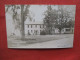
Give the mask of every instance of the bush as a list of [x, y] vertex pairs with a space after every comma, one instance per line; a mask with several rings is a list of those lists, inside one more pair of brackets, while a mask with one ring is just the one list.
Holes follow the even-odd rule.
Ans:
[[46, 32], [44, 30], [40, 32], [40, 35], [46, 35]]

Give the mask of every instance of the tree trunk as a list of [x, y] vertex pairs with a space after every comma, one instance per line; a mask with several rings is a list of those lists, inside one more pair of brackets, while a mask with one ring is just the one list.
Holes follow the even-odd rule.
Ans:
[[24, 13], [23, 8], [24, 10], [24, 5], [21, 5], [21, 38], [23, 41], [25, 37], [24, 28]]
[[59, 33], [61, 34], [61, 29], [59, 29]]

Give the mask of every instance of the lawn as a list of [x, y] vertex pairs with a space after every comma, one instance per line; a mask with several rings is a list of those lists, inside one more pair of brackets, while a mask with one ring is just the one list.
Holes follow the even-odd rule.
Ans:
[[25, 39], [23, 40], [21, 40], [18, 36], [17, 38], [14, 36], [8, 38], [8, 47], [12, 47], [25, 46], [31, 44], [45, 42], [54, 40], [58, 40], [66, 38], [73, 37], [73, 34], [61, 34], [57, 35], [31, 35], [33, 36], [29, 35], [25, 35]]

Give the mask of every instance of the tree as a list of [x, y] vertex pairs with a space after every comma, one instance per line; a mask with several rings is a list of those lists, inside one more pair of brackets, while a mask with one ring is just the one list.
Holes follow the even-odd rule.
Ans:
[[64, 28], [72, 28], [70, 27], [74, 26], [74, 22], [73, 24], [72, 19], [70, 15], [71, 12], [69, 12], [65, 10], [64, 9], [62, 6], [58, 6], [61, 8], [58, 10], [58, 17], [57, 21], [55, 25], [55, 28], [58, 28], [60, 33], [62, 32], [60, 31]]
[[[29, 11], [28, 9], [29, 9], [30, 5], [6, 5], [6, 8], [5, 11], [7, 13], [10, 7], [11, 8], [11, 10], [13, 12], [12, 17], [15, 25], [15, 29], [19, 29], [21, 34], [21, 39], [24, 39], [25, 36], [25, 33], [24, 33], [24, 22], [27, 18], [28, 17]], [[20, 10], [21, 10], [21, 11]], [[20, 11], [20, 12], [19, 11]]]
[[27, 5], [24, 11], [24, 5], [21, 5], [21, 32], [22, 38], [23, 40], [25, 35], [24, 30], [24, 21], [25, 21], [27, 17], [25, 16], [28, 16], [29, 12], [28, 8], [31, 6]]
[[52, 9], [51, 5], [48, 5], [47, 7], [47, 11], [45, 12], [44, 25], [46, 26], [45, 31], [46, 29], [47, 34], [52, 34], [52, 31], [54, 27], [56, 19], [57, 19], [57, 11]]
[[74, 26], [74, 22], [72, 17], [70, 16], [71, 12], [67, 11], [62, 5], [58, 6], [58, 10], [53, 9], [55, 10], [53, 10], [51, 6], [52, 5], [48, 5], [46, 13], [45, 12], [44, 25], [46, 26], [45, 30], [47, 33], [48, 34], [52, 34], [52, 31], [54, 31], [56, 27], [57, 28], [59, 29], [59, 33], [61, 34], [62, 29], [65, 28], [70, 28]]
[[57, 24], [54, 26], [58, 28], [60, 33], [61, 33], [62, 28], [63, 30], [64, 18], [64, 12], [62, 6], [60, 6], [60, 9], [58, 11], [58, 20], [59, 20]]

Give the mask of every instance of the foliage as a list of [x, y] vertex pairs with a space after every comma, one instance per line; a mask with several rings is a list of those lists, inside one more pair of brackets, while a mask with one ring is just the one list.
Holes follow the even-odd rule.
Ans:
[[58, 28], [60, 33], [62, 32], [60, 31], [64, 28], [69, 28], [74, 27], [74, 21], [72, 17], [70, 16], [70, 12], [69, 12], [65, 10], [64, 11], [62, 6], [59, 7], [61, 8], [57, 10], [53, 10], [51, 6], [49, 6], [48, 5], [47, 10], [45, 14], [44, 23], [46, 27], [45, 30], [46, 30], [48, 34], [52, 34], [51, 33], [53, 29], [54, 28]]
[[[12, 12], [11, 14], [14, 22], [14, 25], [15, 25], [15, 29], [17, 29], [20, 30], [22, 37], [26, 34], [24, 34], [24, 22], [27, 18], [29, 14], [29, 10], [28, 9], [29, 9], [30, 5], [6, 5], [6, 8], [5, 11], [6, 13], [10, 11]], [[30, 16], [29, 17], [30, 17]], [[31, 19], [31, 18], [30, 18]]]
[[40, 32], [40, 35], [46, 35], [46, 32], [44, 30]]
[[45, 14], [44, 23], [46, 25], [46, 29], [45, 29], [47, 32], [47, 34], [51, 34], [51, 31], [55, 24], [56, 19], [58, 18], [57, 11], [55, 10], [53, 10], [51, 6], [48, 6], [47, 9], [48, 9]]

